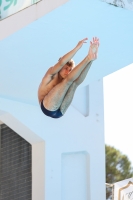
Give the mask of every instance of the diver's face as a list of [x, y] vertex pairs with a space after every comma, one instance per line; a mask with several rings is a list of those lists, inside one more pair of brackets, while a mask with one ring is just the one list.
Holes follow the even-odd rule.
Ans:
[[66, 78], [68, 74], [72, 71], [72, 66], [68, 66], [67, 64], [65, 65], [64, 66], [60, 71], [59, 74], [60, 74], [62, 78]]

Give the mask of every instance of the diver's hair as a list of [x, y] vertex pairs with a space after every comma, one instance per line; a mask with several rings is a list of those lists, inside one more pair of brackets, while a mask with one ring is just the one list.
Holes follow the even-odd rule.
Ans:
[[[72, 66], [72, 70], [75, 66], [75, 63], [73, 59], [72, 59], [66, 63], [66, 65], [71, 66]], [[62, 58], [60, 57], [58, 61]]]

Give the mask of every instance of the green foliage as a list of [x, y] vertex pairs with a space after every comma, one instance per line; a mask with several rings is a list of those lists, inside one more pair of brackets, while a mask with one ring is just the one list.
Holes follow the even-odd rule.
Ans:
[[[106, 151], [106, 183], [113, 183], [129, 178], [133, 177], [133, 169], [131, 165], [131, 163], [126, 155], [124, 155], [118, 150], [111, 146], [106, 145], [105, 147]], [[111, 195], [111, 189], [107, 189], [107, 200]]]
[[0, 0], [0, 7], [2, 4], [2, 0]]

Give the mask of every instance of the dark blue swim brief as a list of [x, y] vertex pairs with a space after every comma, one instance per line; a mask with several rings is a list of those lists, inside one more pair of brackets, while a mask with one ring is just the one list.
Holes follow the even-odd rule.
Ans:
[[59, 118], [63, 116], [63, 115], [60, 110], [61, 109], [59, 109], [55, 111], [50, 111], [45, 108], [43, 104], [43, 100], [41, 103], [41, 109], [44, 114], [50, 117], [55, 118]]

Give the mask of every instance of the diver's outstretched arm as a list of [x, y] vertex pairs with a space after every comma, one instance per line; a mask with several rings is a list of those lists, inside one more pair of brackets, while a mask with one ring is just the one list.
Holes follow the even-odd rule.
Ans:
[[66, 54], [62, 57], [61, 58], [57, 64], [56, 64], [52, 67], [51, 67], [49, 72], [52, 76], [53, 75], [59, 72], [66, 63], [71, 60], [71, 59], [82, 46], [88, 39], [89, 38], [86, 38], [80, 41], [79, 42], [75, 48]]

